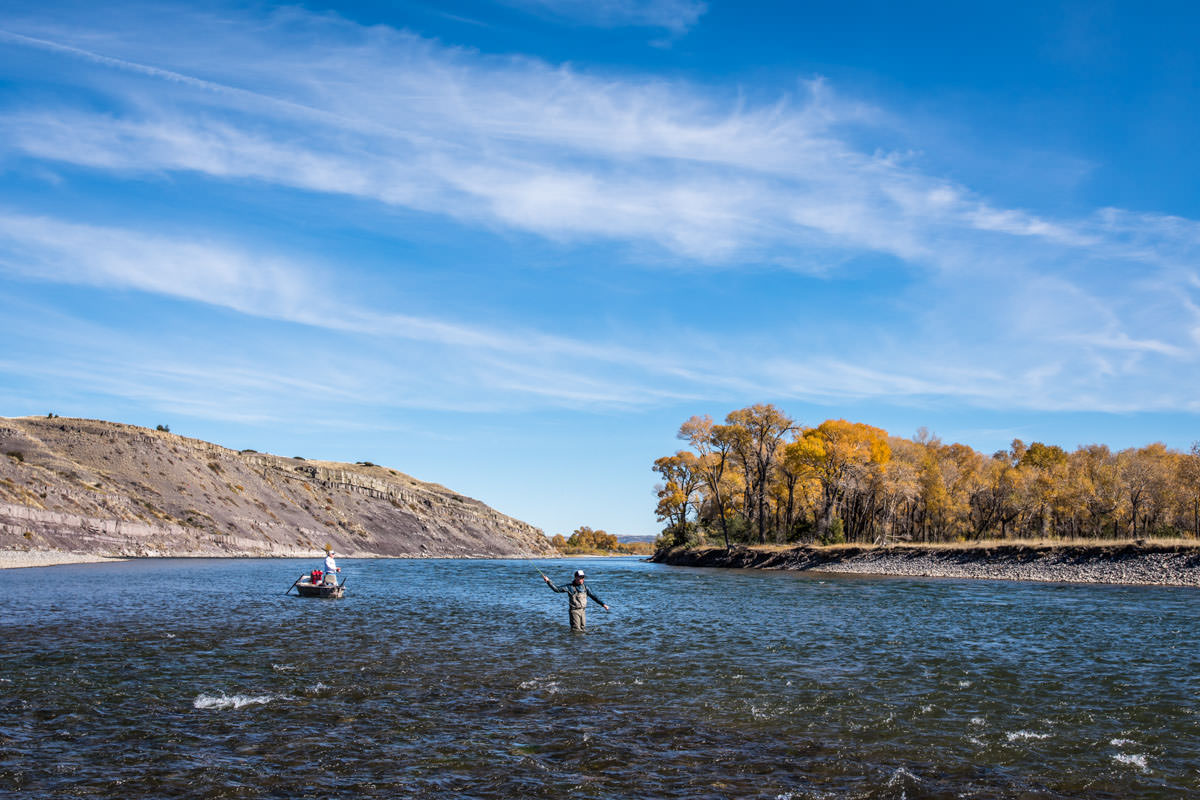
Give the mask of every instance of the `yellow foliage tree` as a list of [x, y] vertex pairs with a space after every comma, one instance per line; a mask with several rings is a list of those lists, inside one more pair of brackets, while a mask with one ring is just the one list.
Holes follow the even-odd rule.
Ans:
[[882, 470], [891, 458], [891, 451], [886, 431], [863, 423], [852, 423], [842, 419], [826, 421], [814, 428], [806, 429], [795, 441], [783, 447], [783, 457], [793, 472], [813, 476], [821, 487], [822, 499], [817, 522], [819, 532], [823, 534], [827, 531], [831, 520], [831, 513], [840, 496], [851, 481], [868, 477], [871, 472]]

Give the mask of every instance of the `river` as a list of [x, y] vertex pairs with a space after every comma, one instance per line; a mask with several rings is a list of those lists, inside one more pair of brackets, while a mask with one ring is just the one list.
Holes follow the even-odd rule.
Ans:
[[[292, 798], [297, 797], [554, 798], [1140, 798], [1200, 796], [1200, 590], [896, 578], [677, 568], [629, 559], [542, 560], [342, 560], [348, 594], [341, 600], [300, 599], [283, 591], [317, 560], [149, 560], [7, 571], [0, 623], [0, 796], [120, 798]], [[565, 596], [547, 590], [535, 569], [563, 582], [580, 566], [611, 611], [589, 606], [587, 634], [569, 632]]]

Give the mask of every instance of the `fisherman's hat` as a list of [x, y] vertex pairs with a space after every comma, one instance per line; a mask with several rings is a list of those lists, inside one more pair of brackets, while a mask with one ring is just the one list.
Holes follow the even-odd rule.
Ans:
[[583, 570], [576, 570], [574, 574], [575, 577], [585, 577], [585, 574]]

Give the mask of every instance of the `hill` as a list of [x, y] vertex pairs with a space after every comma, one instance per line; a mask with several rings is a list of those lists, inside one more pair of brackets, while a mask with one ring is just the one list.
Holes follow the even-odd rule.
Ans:
[[0, 418], [0, 549], [58, 550], [116, 556], [311, 556], [328, 543], [341, 555], [360, 556], [482, 557], [551, 555], [555, 552], [540, 530], [437, 484], [423, 482], [395, 470], [363, 462], [356, 464], [307, 460], [236, 450], [162, 431], [104, 421], [58, 418]]

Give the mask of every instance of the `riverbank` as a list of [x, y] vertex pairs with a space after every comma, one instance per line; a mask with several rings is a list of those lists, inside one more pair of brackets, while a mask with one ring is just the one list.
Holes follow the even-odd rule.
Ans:
[[791, 548], [757, 547], [678, 549], [656, 553], [652, 561], [679, 566], [790, 570], [874, 575], [1142, 585], [1200, 586], [1200, 545], [1117, 543], [1094, 545], [1055, 545], [999, 544], [991, 546], [930, 546], [904, 545], [888, 547], [804, 546]]
[[115, 561], [122, 561], [127, 559], [96, 555], [53, 551], [0, 551], [0, 569], [53, 566], [65, 564], [84, 563], [97, 563]]

